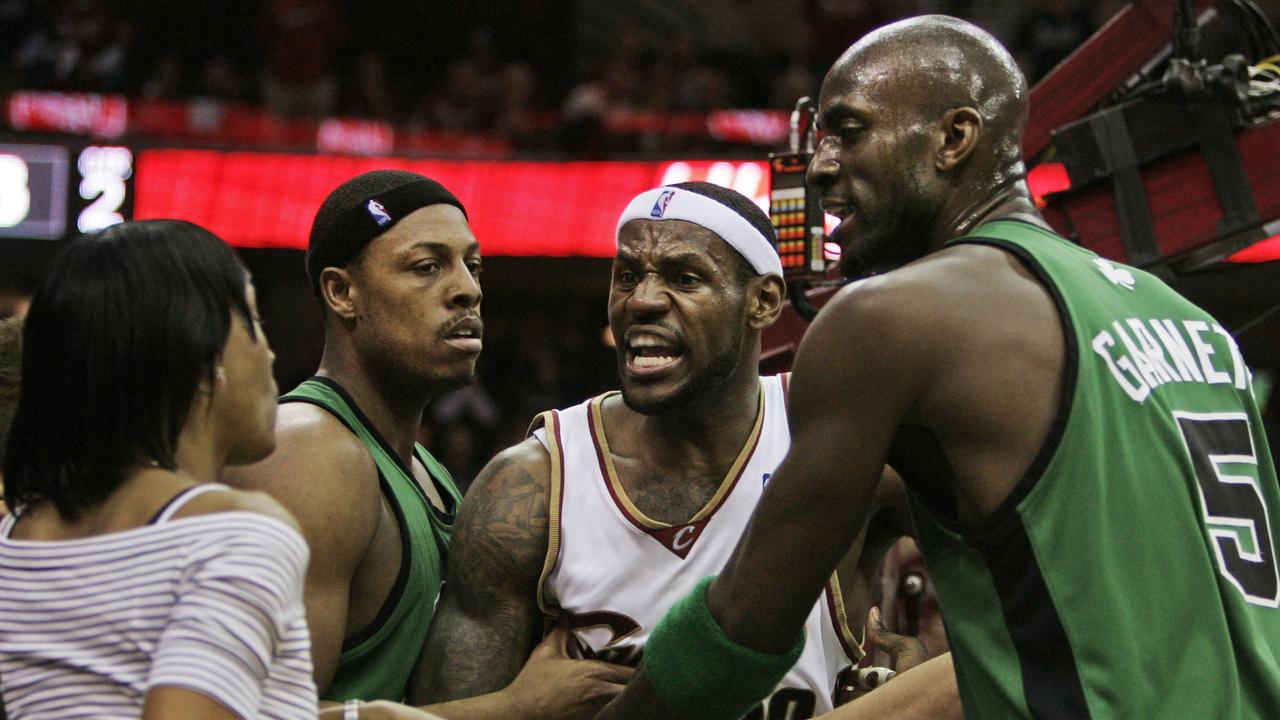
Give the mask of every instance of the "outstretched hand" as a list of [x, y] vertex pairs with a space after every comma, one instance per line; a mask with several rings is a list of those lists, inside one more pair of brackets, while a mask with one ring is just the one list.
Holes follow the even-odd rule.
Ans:
[[901, 673], [925, 662], [929, 657], [924, 645], [918, 638], [895, 633], [889, 630], [883, 623], [879, 609], [873, 605], [868, 612], [867, 629], [870, 638], [876, 646], [889, 654], [892, 660], [891, 664], [896, 673]]
[[557, 627], [535, 648], [520, 673], [503, 692], [511, 697], [518, 710], [517, 717], [533, 720], [574, 720], [578, 718], [592, 718], [607, 703], [620, 693], [634, 672], [632, 668], [596, 660], [579, 660], [570, 658], [566, 647], [571, 633], [563, 627]]

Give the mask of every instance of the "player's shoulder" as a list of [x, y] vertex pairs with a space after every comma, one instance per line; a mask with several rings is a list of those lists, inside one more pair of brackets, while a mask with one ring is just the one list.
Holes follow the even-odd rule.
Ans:
[[369, 450], [354, 433], [324, 409], [306, 403], [286, 403], [281, 406], [277, 415], [277, 447], [267, 458], [251, 465], [225, 468], [222, 479], [225, 483], [241, 490], [266, 492], [296, 517], [313, 546], [323, 545], [322, 538], [329, 538], [329, 542], [360, 547], [363, 538], [371, 537], [377, 526], [382, 500], [382, 493], [377, 466]]
[[361, 486], [376, 489], [377, 466], [369, 449], [354, 432], [335, 416], [322, 408], [306, 403], [285, 403], [278, 409], [276, 425], [276, 448], [268, 458], [252, 465], [230, 469], [227, 474], [229, 484], [248, 489], [264, 489], [276, 494], [281, 485], [296, 487], [305, 478], [309, 493], [330, 485], [359, 494]]
[[450, 583], [463, 591], [515, 579], [534, 583], [544, 564], [550, 525], [551, 483], [550, 454], [536, 438], [531, 437], [498, 453], [472, 481], [454, 527], [449, 566]]
[[205, 492], [187, 502], [174, 514], [174, 518], [180, 518], [204, 516], [211, 517], [230, 512], [244, 512], [279, 522], [299, 533], [301, 529], [295, 517], [277, 500], [265, 492], [248, 490], [240, 490], [228, 487], [219, 491]]
[[371, 466], [372, 458], [367, 447], [354, 432], [330, 411], [310, 403], [300, 402], [285, 402], [278, 407], [276, 427], [278, 446], [283, 446], [290, 451], [298, 451], [323, 457], [328, 461], [344, 461], [361, 465]]
[[978, 321], [1009, 309], [1009, 304], [1029, 291], [1039, 291], [1034, 280], [1030, 280], [1016, 258], [999, 248], [974, 244], [948, 246], [895, 270], [851, 283], [838, 292], [819, 315], [818, 319], [861, 337], [876, 337], [878, 341], [914, 343], [947, 339]]
[[502, 495], [518, 492], [523, 493], [547, 493], [551, 476], [551, 454], [543, 442], [531, 435], [520, 442], [501, 451], [490, 460], [477, 476], [468, 492], [468, 502], [473, 496]]

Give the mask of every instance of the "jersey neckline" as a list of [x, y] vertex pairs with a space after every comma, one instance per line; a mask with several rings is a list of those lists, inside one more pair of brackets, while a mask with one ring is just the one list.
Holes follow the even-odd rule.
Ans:
[[604, 482], [610, 496], [625, 518], [640, 531], [651, 534], [677, 527], [682, 528], [705, 522], [722, 506], [741, 477], [757, 446], [762, 432], [765, 409], [765, 395], [761, 381], [758, 397], [756, 417], [752, 428], [744, 444], [711, 498], [693, 516], [683, 523], [675, 525], [651, 518], [638, 508], [626, 493], [616, 469], [605, 431], [602, 410], [604, 401], [621, 393], [614, 391], [600, 395], [591, 400], [588, 410], [591, 437]]

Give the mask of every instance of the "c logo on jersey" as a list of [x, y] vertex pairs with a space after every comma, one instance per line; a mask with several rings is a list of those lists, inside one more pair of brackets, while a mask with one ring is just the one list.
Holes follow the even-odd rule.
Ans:
[[686, 557], [706, 526], [707, 518], [696, 522], [680, 526], [656, 529], [650, 531], [651, 535], [660, 542], [672, 552], [682, 559]]
[[695, 529], [691, 526], [685, 526], [676, 532], [672, 545], [673, 549], [679, 551], [686, 550], [692, 543], [696, 535]]

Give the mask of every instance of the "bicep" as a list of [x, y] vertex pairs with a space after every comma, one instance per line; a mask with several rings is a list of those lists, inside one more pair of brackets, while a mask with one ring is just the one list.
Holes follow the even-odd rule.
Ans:
[[452, 539], [448, 574], [443, 595], [410, 688], [410, 701], [416, 704], [469, 697], [502, 689], [516, 676], [538, 638], [543, 620], [537, 601], [537, 586], [545, 557], [549, 518], [549, 462], [539, 448], [525, 444], [499, 455], [480, 473], [462, 505]]
[[[912, 403], [920, 372], [910, 353], [903, 353], [892, 313], [873, 295], [869, 301], [849, 296], [838, 298], [822, 313], [806, 335], [798, 353], [791, 383], [788, 411], [792, 437], [790, 451], [772, 478], [732, 559], [708, 599], [727, 633], [736, 639], [749, 639], [760, 624], [779, 619], [779, 632], [757, 641], [757, 649], [778, 652], [789, 645], [786, 633], [800, 625], [830, 575], [865, 524], [894, 431]], [[751, 588], [786, 587], [786, 593], [757, 593]], [[729, 603], [732, 597], [750, 597], [750, 602]]]
[[238, 487], [266, 491], [295, 516], [309, 547], [311, 558], [306, 577], [304, 598], [310, 629], [315, 678], [323, 694], [326, 690], [337, 667], [346, 630], [352, 579], [376, 533], [382, 498], [376, 466], [367, 450], [347, 431], [331, 432], [308, 425], [281, 428], [276, 450], [268, 459], [230, 474], [227, 481]]

